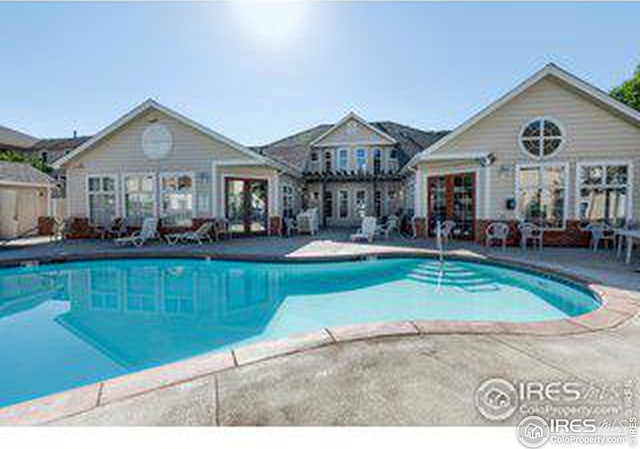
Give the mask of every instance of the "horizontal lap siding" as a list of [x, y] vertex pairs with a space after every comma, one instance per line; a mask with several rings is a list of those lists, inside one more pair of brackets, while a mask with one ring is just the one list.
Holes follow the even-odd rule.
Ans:
[[[576, 218], [576, 162], [630, 160], [634, 163], [633, 215], [640, 218], [640, 128], [625, 121], [554, 80], [544, 79], [505, 105], [435, 152], [442, 155], [460, 152], [491, 152], [497, 157], [491, 169], [490, 185], [491, 199], [486, 216], [496, 219], [515, 219], [515, 212], [505, 210], [506, 199], [515, 197], [515, 166], [519, 163], [536, 163], [535, 159], [529, 157], [519, 148], [518, 139], [522, 127], [533, 118], [544, 116], [552, 117], [558, 120], [564, 128], [566, 139], [564, 146], [556, 155], [544, 161], [551, 163], [569, 163], [568, 219]], [[423, 169], [428, 169], [429, 165], [424, 163]], [[426, 195], [426, 189], [421, 194]]]
[[[206, 193], [201, 189], [211, 189], [211, 181], [204, 178], [203, 172], [211, 173], [212, 162], [249, 161], [249, 156], [225, 143], [216, 140], [158, 111], [151, 111], [135, 119], [71, 162], [67, 171], [67, 183], [68, 211], [71, 216], [86, 216], [86, 175], [91, 174], [116, 174], [140, 172], [160, 172], [183, 171], [194, 172], [201, 182], [196, 182], [197, 194], [203, 201], [202, 206], [206, 201]], [[141, 148], [141, 137], [144, 130], [152, 122], [164, 124], [170, 129], [173, 139], [173, 149], [165, 159], [154, 161], [146, 157]], [[197, 215], [203, 217], [207, 212], [198, 207]]]

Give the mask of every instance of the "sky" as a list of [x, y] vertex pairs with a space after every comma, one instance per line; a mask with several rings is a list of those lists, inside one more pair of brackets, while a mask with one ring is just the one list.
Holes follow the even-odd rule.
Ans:
[[245, 145], [264, 144], [316, 124], [335, 122], [352, 110], [368, 120], [391, 120], [424, 129], [452, 129], [550, 61], [554, 62], [606, 91], [631, 76], [640, 59], [640, 3], [536, 3], [367, 3], [309, 2], [263, 3], [238, 1], [219, 3], [0, 3], [0, 124], [44, 138], [96, 133], [149, 97]]

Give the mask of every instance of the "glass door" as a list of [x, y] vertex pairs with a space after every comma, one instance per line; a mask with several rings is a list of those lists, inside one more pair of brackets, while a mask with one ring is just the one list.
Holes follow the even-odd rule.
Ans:
[[265, 180], [237, 178], [226, 178], [226, 217], [229, 222], [230, 231], [234, 233], [266, 233], [268, 229], [268, 182]]
[[435, 235], [435, 226], [438, 221], [452, 220], [457, 224], [452, 234], [459, 238], [470, 239], [474, 238], [475, 216], [475, 173], [461, 173], [449, 175], [428, 177], [428, 184], [429, 235]]

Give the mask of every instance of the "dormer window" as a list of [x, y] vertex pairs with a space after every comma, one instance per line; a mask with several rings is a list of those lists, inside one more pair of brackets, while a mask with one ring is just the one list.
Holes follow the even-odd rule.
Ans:
[[553, 119], [543, 118], [539, 118], [531, 121], [524, 126], [521, 132], [519, 142], [523, 151], [532, 157], [541, 159], [552, 156], [559, 150], [564, 140], [564, 134], [559, 123]]

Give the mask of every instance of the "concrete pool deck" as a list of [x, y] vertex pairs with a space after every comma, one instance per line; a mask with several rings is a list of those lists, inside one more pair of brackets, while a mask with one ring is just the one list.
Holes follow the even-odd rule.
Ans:
[[[474, 409], [474, 391], [481, 382], [493, 376], [514, 380], [574, 380], [587, 385], [599, 382], [618, 382], [636, 378], [640, 372], [640, 323], [636, 316], [639, 305], [640, 276], [606, 251], [595, 253], [587, 250], [551, 248], [541, 251], [489, 250], [472, 244], [452, 243], [450, 254], [482, 258], [491, 257], [557, 271], [593, 282], [613, 307], [604, 318], [561, 325], [565, 331], [545, 332], [508, 329], [502, 323], [404, 322], [327, 329], [280, 341], [259, 343], [228, 352], [201, 356], [10, 407], [0, 409], [0, 424], [172, 425], [421, 425], [436, 424], [453, 425], [490, 424]], [[348, 243], [344, 232], [326, 232], [312, 238], [302, 236], [289, 239], [267, 238], [234, 240], [201, 247], [189, 247], [189, 253], [282, 257], [318, 257], [432, 251], [433, 242], [401, 239], [369, 245]], [[116, 249], [108, 242], [77, 241], [2, 249], [0, 261], [55, 259], [99, 253], [122, 254], [131, 250]], [[154, 245], [136, 250], [139, 254], [176, 251], [175, 247]], [[506, 424], [517, 423], [515, 414]]]

